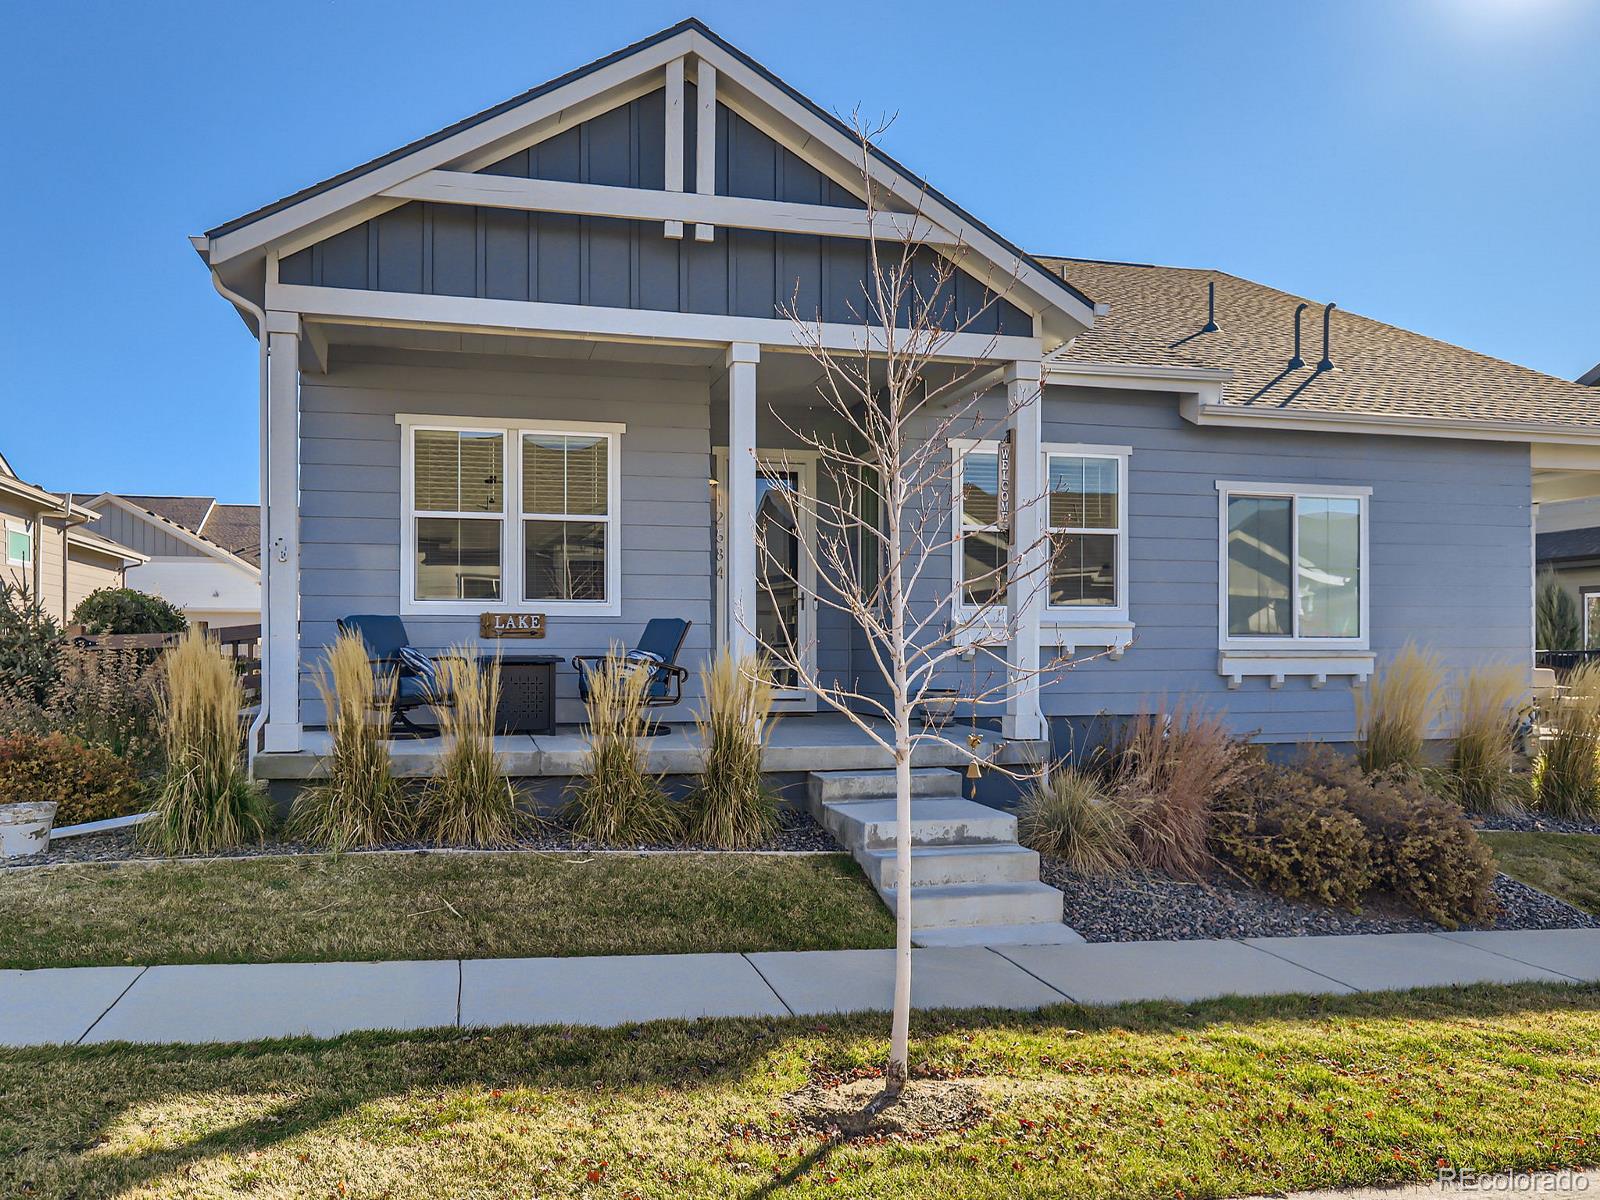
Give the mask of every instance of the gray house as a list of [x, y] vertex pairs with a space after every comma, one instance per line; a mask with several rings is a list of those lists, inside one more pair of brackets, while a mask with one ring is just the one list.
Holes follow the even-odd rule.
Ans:
[[[692, 668], [718, 645], [752, 646], [741, 613], [791, 629], [826, 674], [872, 686], [869, 659], [848, 621], [760, 585], [752, 529], [805, 539], [775, 495], [820, 484], [786, 431], [814, 419], [816, 369], [780, 308], [794, 296], [830, 346], [858, 345], [869, 220], [850, 130], [698, 21], [689, 21], [193, 239], [217, 286], [261, 340], [267, 754], [295, 754], [320, 718], [309, 677], [343, 614], [398, 613], [423, 648], [475, 640], [482, 613], [543, 614], [546, 651], [565, 656], [631, 642], [655, 615], [693, 621], [683, 660]], [[1006, 441], [1066, 503], [1018, 514], [1013, 538], [1049, 533], [1050, 587], [1021, 606], [1016, 634], [950, 672], [949, 685], [973, 694], [1011, 663], [1072, 651], [1090, 659], [1039, 694], [1019, 686], [989, 710], [1007, 739], [1030, 740], [1162, 699], [1191, 698], [1268, 741], [1351, 737], [1351, 684], [1412, 638], [1457, 664], [1530, 660], [1534, 501], [1600, 492], [1600, 407], [1587, 389], [1219, 272], [1031, 256], [881, 153], [869, 170], [890, 203], [878, 221], [918, 221], [932, 253], [961, 251], [956, 307], [975, 321], [941, 348], [952, 361], [981, 363], [999, 404], [1022, 397]], [[954, 446], [962, 485], [950, 503], [954, 581], [994, 548], [998, 439]], [[579, 719], [573, 675], [557, 676], [561, 720]], [[815, 701], [793, 690], [782, 706], [803, 713]]]

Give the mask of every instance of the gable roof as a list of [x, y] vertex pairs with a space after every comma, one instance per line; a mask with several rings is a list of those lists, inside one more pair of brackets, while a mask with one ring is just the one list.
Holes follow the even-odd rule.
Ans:
[[[857, 136], [851, 128], [695, 18], [689, 18], [655, 34], [410, 143], [206, 231], [203, 253], [214, 267], [218, 262], [218, 240], [343, 188], [348, 192], [337, 201], [345, 211], [381, 196], [389, 181], [366, 184], [367, 177], [457, 138], [462, 140], [447, 152], [457, 158], [474, 150], [468, 138], [476, 132], [487, 142], [504, 141], [514, 131], [493, 126], [498, 118], [511, 117], [528, 104], [594, 78], [607, 69], [678, 39], [684, 40], [674, 56], [690, 53], [720, 57], [719, 78], [731, 69], [774, 90], [799, 110], [795, 117], [815, 123], [806, 140], [810, 148], [822, 153], [828, 140], [842, 137], [852, 149]], [[1057, 273], [1052, 272], [877, 147], [871, 147], [881, 187], [916, 206], [929, 220], [961, 235], [967, 251], [1005, 267], [1007, 279], [1067, 314], [1076, 327], [1093, 324], [1094, 301]], [[264, 240], [272, 244], [290, 236], [292, 225]], [[641, 62], [641, 73], [658, 70], [658, 63]], [[427, 170], [430, 165], [418, 165], [415, 174]], [[727, 99], [719, 88], [719, 104]]]
[[1585, 527], [1537, 534], [1535, 560], [1540, 563], [1600, 559], [1600, 527]]
[[1579, 377], [1577, 381], [1581, 385], [1594, 387], [1600, 385], [1600, 363], [1596, 363], [1598, 364]]
[[260, 570], [259, 504], [222, 504], [208, 496], [146, 495], [103, 493], [86, 502], [91, 509], [105, 503], [113, 503], [173, 533], [182, 540], [217, 557], [232, 560], [253, 570]]
[[[1219, 271], [1052, 257], [1040, 260], [1110, 306], [1094, 326], [1052, 357], [1051, 361], [1232, 372], [1222, 388], [1222, 407], [1289, 415], [1298, 413], [1569, 426], [1600, 430], [1600, 392], [1574, 383], [1336, 308], [1331, 315], [1330, 355], [1336, 369], [1321, 373], [1323, 304]], [[1287, 369], [1294, 350], [1294, 311], [1301, 302], [1308, 305], [1301, 317], [1301, 369]], [[1215, 332], [1206, 332], [1209, 284], [1215, 284]]]

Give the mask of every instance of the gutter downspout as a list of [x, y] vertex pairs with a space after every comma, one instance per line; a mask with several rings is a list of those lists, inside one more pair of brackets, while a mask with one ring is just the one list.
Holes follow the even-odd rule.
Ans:
[[215, 288], [224, 299], [249, 312], [256, 319], [259, 350], [259, 473], [260, 503], [258, 548], [263, 564], [260, 573], [261, 675], [262, 685], [258, 711], [247, 732], [247, 764], [252, 771], [261, 729], [268, 717], [266, 678], [266, 647], [268, 640], [268, 580], [270, 572], [266, 568], [266, 552], [268, 541], [268, 497], [269, 459], [267, 430], [269, 414], [268, 379], [268, 348], [267, 323], [265, 309], [225, 286], [214, 269], [210, 273]]

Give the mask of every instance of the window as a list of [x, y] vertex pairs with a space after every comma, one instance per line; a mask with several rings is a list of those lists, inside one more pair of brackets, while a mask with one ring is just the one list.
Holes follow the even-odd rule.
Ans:
[[621, 425], [574, 423], [546, 428], [461, 420], [457, 428], [431, 419], [400, 416], [406, 449], [403, 471], [407, 507], [403, 554], [403, 607], [410, 612], [475, 613], [495, 606], [614, 615], [619, 610], [620, 572], [616, 527]]
[[882, 480], [876, 467], [861, 465], [857, 479], [855, 547], [857, 569], [861, 594], [869, 598], [876, 592], [882, 580], [886, 554], [885, 543], [872, 532], [883, 530]]
[[1584, 588], [1580, 590], [1582, 605], [1582, 628], [1583, 648], [1588, 649], [1600, 648], [1600, 589]]
[[1224, 545], [1222, 571], [1223, 604], [1222, 631], [1226, 645], [1271, 647], [1274, 643], [1339, 643], [1364, 648], [1366, 632], [1367, 489], [1316, 485], [1267, 485], [1219, 482]]
[[959, 528], [958, 562], [961, 606], [974, 609], [1003, 602], [1006, 588], [1005, 567], [1009, 546], [1009, 535], [1000, 525], [998, 449], [994, 443], [982, 443], [962, 451], [959, 447], [959, 491], [957, 505]]
[[7, 522], [5, 526], [6, 548], [6, 560], [8, 564], [26, 566], [32, 564], [33, 554], [33, 536], [31, 523], [15, 523]]

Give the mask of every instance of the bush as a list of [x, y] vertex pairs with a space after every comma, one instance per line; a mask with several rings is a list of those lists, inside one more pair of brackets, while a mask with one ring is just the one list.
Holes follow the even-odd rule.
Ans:
[[1343, 807], [1362, 823], [1372, 852], [1375, 881], [1425, 916], [1446, 927], [1489, 921], [1497, 911], [1492, 890], [1495, 873], [1493, 855], [1455, 804], [1431, 793], [1417, 776], [1399, 769], [1367, 775], [1355, 762], [1325, 747], [1310, 749], [1300, 760], [1301, 769], [1317, 784], [1343, 793]]
[[1558, 818], [1585, 820], [1600, 816], [1600, 663], [1588, 662], [1571, 672], [1566, 679], [1566, 694], [1549, 707], [1545, 715], [1551, 734], [1542, 744], [1533, 769], [1533, 790], [1540, 808]]
[[1576, 601], [1552, 570], [1547, 569], [1540, 576], [1536, 599], [1536, 650], [1573, 650], [1581, 648], [1581, 615]]
[[261, 839], [269, 819], [263, 790], [249, 779], [242, 757], [244, 696], [242, 685], [231, 663], [196, 630], [185, 635], [161, 660], [163, 688], [158, 697], [166, 765], [151, 820], [140, 826], [141, 835], [164, 853], [206, 853]]
[[682, 835], [682, 817], [663, 792], [660, 779], [646, 772], [638, 743], [654, 731], [654, 722], [645, 703], [651, 672], [634, 668], [616, 647], [590, 676], [586, 731], [588, 750], [584, 773], [564, 808], [563, 816], [576, 835], [604, 844], [671, 841]]
[[290, 812], [289, 829], [293, 835], [340, 852], [352, 846], [370, 846], [402, 838], [411, 826], [400, 785], [393, 774], [388, 745], [388, 724], [397, 681], [393, 672], [376, 672], [359, 635], [344, 631], [327, 651], [327, 665], [316, 681], [327, 713], [333, 743], [327, 781], [300, 791]]
[[188, 622], [183, 612], [163, 598], [129, 588], [103, 588], [95, 591], [80, 601], [73, 611], [70, 624], [83, 626], [85, 632], [93, 634], [145, 634], [180, 633], [187, 628]]
[[484, 667], [471, 647], [460, 645], [436, 662], [439, 734], [446, 748], [424, 790], [419, 811], [419, 832], [428, 839], [448, 845], [487, 846], [504, 845], [515, 838], [520, 821], [515, 794], [494, 749], [494, 721], [499, 699], [499, 666]]
[[1132, 818], [1131, 832], [1138, 863], [1180, 879], [1200, 880], [1214, 862], [1207, 845], [1212, 805], [1240, 768], [1242, 747], [1227, 734], [1220, 718], [1203, 715], [1180, 705], [1171, 713], [1142, 713], [1130, 721], [1113, 753], [1112, 794], [1128, 807]]
[[127, 815], [138, 810], [145, 790], [134, 769], [103, 747], [91, 746], [57, 732], [43, 736], [21, 735], [0, 739], [0, 803], [55, 801], [58, 805], [54, 824], [59, 827]]
[[1358, 758], [1363, 771], [1372, 772], [1400, 768], [1413, 771], [1421, 767], [1425, 735], [1437, 711], [1443, 675], [1436, 654], [1422, 652], [1409, 641], [1388, 665], [1375, 670], [1355, 696], [1359, 744]]
[[1211, 844], [1216, 855], [1245, 878], [1263, 888], [1292, 899], [1306, 899], [1359, 911], [1360, 899], [1374, 881], [1373, 868], [1364, 824], [1345, 808], [1343, 791], [1322, 785], [1303, 772], [1255, 756], [1218, 800], [1213, 817]]
[[1020, 803], [1017, 814], [1019, 840], [1028, 848], [1063, 861], [1068, 868], [1083, 875], [1108, 876], [1124, 873], [1133, 863], [1134, 849], [1126, 810], [1105, 793], [1096, 776], [1061, 763], [1035, 782]]
[[704, 766], [685, 813], [686, 839], [729, 849], [756, 846], [770, 837], [778, 827], [777, 798], [761, 772], [764, 734], [772, 719], [773, 686], [767, 665], [754, 655], [737, 660], [724, 651], [700, 672], [703, 701], [694, 716], [704, 751]]
[[0, 701], [9, 706], [43, 706], [59, 676], [61, 659], [66, 643], [58, 624], [21, 588], [0, 580]]
[[1455, 738], [1445, 784], [1450, 797], [1470, 811], [1491, 813], [1517, 811], [1521, 806], [1513, 773], [1518, 729], [1523, 715], [1528, 689], [1527, 669], [1500, 664], [1472, 668], [1460, 677], [1452, 698]]

